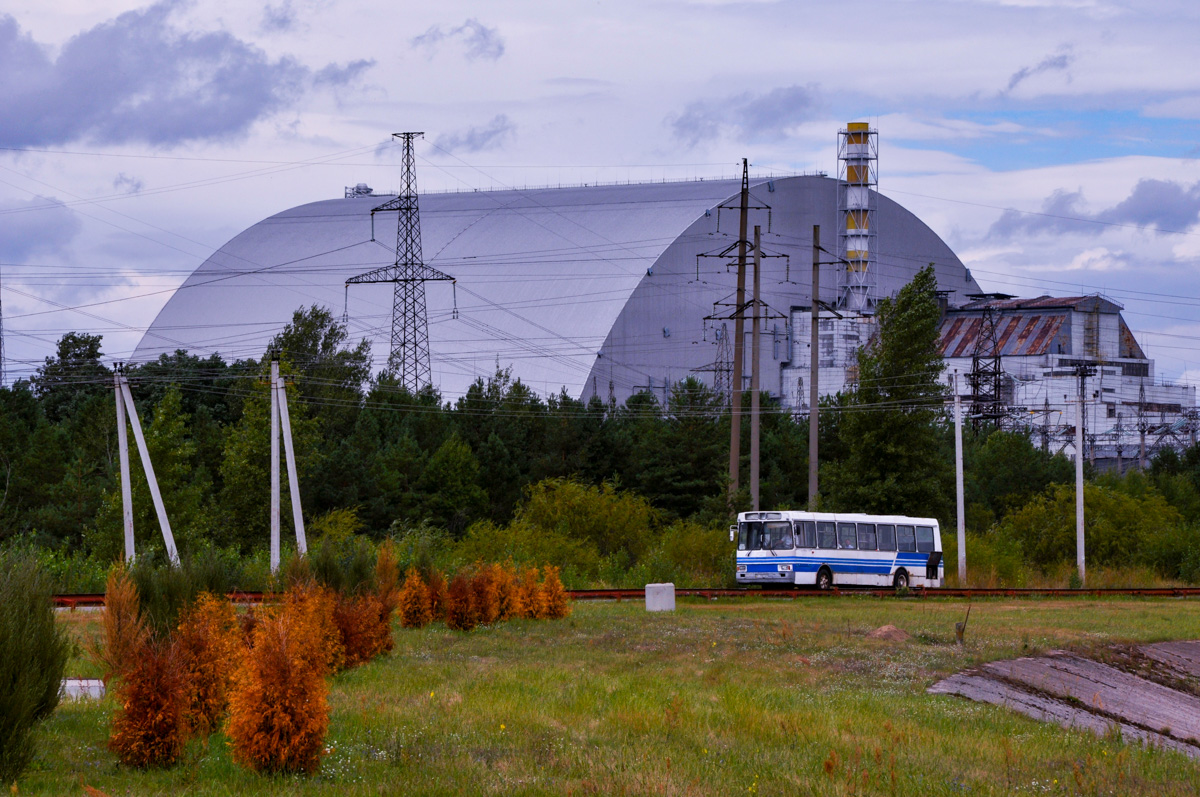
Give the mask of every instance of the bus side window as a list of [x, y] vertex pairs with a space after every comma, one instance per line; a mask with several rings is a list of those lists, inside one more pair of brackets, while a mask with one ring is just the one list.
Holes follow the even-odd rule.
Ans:
[[819, 547], [823, 549], [833, 549], [837, 548], [837, 537], [834, 523], [830, 522], [817, 522], [816, 526], [818, 542]]
[[838, 533], [839, 548], [844, 549], [857, 549], [856, 527], [854, 523], [837, 523]]
[[916, 547], [918, 552], [934, 552], [934, 541], [933, 528], [926, 526], [918, 526], [916, 529]]
[[916, 552], [914, 527], [907, 525], [899, 525], [897, 528], [897, 547], [899, 552]]
[[896, 551], [895, 528], [893, 525], [879, 524], [877, 528], [878, 544], [878, 549], [882, 551]]
[[873, 524], [866, 524], [860, 523], [858, 526], [858, 548], [861, 550], [877, 550], [876, 535], [876, 526]]
[[798, 521], [795, 525], [795, 531], [797, 547], [806, 548], [816, 548], [816, 527], [814, 521]]

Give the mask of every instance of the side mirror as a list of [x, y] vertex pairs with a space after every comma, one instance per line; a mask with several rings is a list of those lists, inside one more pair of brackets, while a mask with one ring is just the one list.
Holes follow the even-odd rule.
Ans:
[[736, 540], [737, 530], [737, 526], [732, 524], [729, 528], [729, 535], [730, 542], [734, 542]]

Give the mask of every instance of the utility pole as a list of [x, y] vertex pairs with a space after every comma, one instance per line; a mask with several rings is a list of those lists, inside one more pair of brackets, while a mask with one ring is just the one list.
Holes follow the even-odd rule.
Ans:
[[281, 562], [280, 537], [280, 481], [279, 458], [279, 418], [277, 385], [279, 380], [279, 362], [277, 356], [273, 355], [270, 368], [270, 455], [271, 459], [270, 468], [270, 568], [272, 573], [277, 572]]
[[[298, 554], [303, 555], [307, 554], [306, 536], [301, 504], [298, 475], [296, 465], [286, 393], [286, 386], [284, 380], [276, 378], [276, 388], [278, 395], [277, 403], [284, 445], [294, 526], [296, 537]], [[278, 501], [278, 491], [275, 499]]]
[[966, 553], [965, 548], [965, 521], [962, 422], [962, 415], [961, 398], [958, 390], [957, 371], [953, 379], [955, 423], [955, 463], [956, 485], [957, 527], [958, 557], [958, 584], [960, 588], [965, 588], [967, 580]]
[[755, 224], [754, 231], [752, 338], [751, 383], [751, 411], [750, 472], [752, 509], [757, 512], [760, 508], [760, 388], [759, 384], [760, 310], [761, 227]]
[[1144, 378], [1139, 385], [1139, 396], [1137, 408], [1137, 426], [1139, 434], [1139, 459], [1138, 468], [1140, 472], [1144, 472], [1146, 467], [1146, 433], [1148, 429], [1148, 425], [1145, 413], [1146, 404], [1145, 396]]
[[729, 470], [729, 502], [732, 509], [739, 488], [740, 436], [743, 369], [744, 365], [744, 313], [745, 297], [747, 233], [749, 201], [748, 160], [743, 157], [743, 170], [740, 199], [737, 281], [735, 304], [734, 356], [731, 399], [731, 436]]
[[1079, 381], [1079, 390], [1077, 400], [1075, 472], [1076, 470], [1076, 522], [1077, 564], [1078, 574], [1081, 586], [1086, 583], [1084, 516], [1084, 483], [1083, 470], [1084, 416], [1085, 404], [1084, 400], [1086, 379], [1091, 373], [1091, 366], [1080, 365], [1075, 368]]
[[178, 553], [146, 443], [127, 380], [118, 364], [116, 378], [118, 405], [118, 418], [121, 423], [119, 434], [123, 468], [122, 483], [126, 529], [126, 559], [132, 559], [133, 546], [131, 490], [129, 493], [129, 478], [127, 440], [124, 436], [124, 417], [127, 413], [132, 428], [155, 511], [160, 527], [169, 561], [176, 566], [180, 563]]
[[404, 142], [403, 187], [396, 198], [372, 210], [372, 229], [374, 213], [399, 210], [395, 263], [354, 277], [345, 284], [394, 283], [390, 347], [387, 370], [414, 395], [431, 382], [431, 373], [424, 283], [430, 281], [455, 281], [452, 277], [423, 264], [413, 139], [422, 132], [393, 133]]
[[809, 448], [808, 511], [816, 511], [818, 506], [818, 430], [819, 403], [818, 380], [819, 356], [818, 350], [819, 330], [819, 319], [820, 235], [820, 225], [813, 225], [813, 246], [811, 302], [810, 373]]
[[121, 364], [117, 363], [114, 372], [114, 384], [118, 437], [124, 539], [125, 561], [131, 564], [135, 557], [135, 549], [130, 468], [128, 446], [128, 438], [124, 400], [121, 389]]
[[[2, 298], [0, 298], [0, 388], [4, 387], [6, 383], [5, 356], [3, 322], [3, 317]], [[2, 275], [0, 275], [0, 290], [2, 290]]]

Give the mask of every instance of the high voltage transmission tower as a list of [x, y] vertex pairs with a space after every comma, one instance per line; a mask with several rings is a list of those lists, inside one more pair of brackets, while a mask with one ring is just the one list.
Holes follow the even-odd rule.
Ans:
[[390, 346], [387, 369], [404, 387], [414, 393], [431, 383], [431, 373], [424, 283], [430, 281], [455, 281], [452, 277], [423, 263], [413, 140], [422, 132], [406, 132], [393, 135], [403, 140], [403, 185], [397, 197], [373, 209], [370, 213], [395, 211], [399, 212], [395, 263], [354, 277], [345, 284], [394, 283]]

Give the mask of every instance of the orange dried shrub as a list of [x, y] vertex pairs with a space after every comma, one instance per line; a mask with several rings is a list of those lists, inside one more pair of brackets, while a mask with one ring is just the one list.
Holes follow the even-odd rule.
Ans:
[[544, 574], [542, 588], [542, 593], [545, 609], [545, 617], [552, 619], [561, 619], [570, 615], [571, 611], [570, 599], [561, 581], [559, 574], [559, 568], [547, 564], [543, 570]]
[[522, 616], [532, 619], [544, 619], [547, 615], [547, 611], [544, 592], [538, 578], [538, 568], [530, 567], [523, 572], [519, 589], [520, 597], [524, 612]]
[[144, 646], [149, 636], [149, 630], [140, 612], [140, 601], [137, 589], [130, 574], [123, 563], [117, 563], [109, 571], [106, 584], [102, 640], [89, 646], [89, 652], [102, 670], [102, 678], [106, 684], [115, 677], [119, 677], [124, 669]]
[[384, 636], [381, 652], [391, 651], [394, 646], [392, 635], [392, 622], [400, 602], [400, 571], [393, 542], [387, 539], [379, 548], [376, 569], [376, 590], [380, 600], [380, 613], [379, 622], [381, 626], [376, 632]]
[[259, 771], [313, 773], [319, 768], [329, 716], [323, 657], [313, 650], [327, 644], [327, 629], [322, 627], [322, 618], [301, 600], [285, 604], [284, 611], [261, 616], [254, 629], [252, 646], [236, 671], [230, 696], [230, 716], [227, 731], [235, 760]]
[[152, 639], [147, 635], [125, 665], [113, 691], [118, 705], [111, 722], [109, 746], [123, 764], [134, 767], [170, 766], [178, 760], [187, 738], [185, 716], [187, 701], [184, 686], [184, 675], [177, 648], [172, 641]]
[[[309, 582], [300, 581], [293, 584], [284, 594], [284, 614], [294, 618], [306, 630], [309, 640], [302, 652], [323, 675], [334, 673], [344, 668], [346, 653], [342, 640], [342, 634], [335, 616], [338, 601], [335, 593], [328, 589]], [[258, 623], [266, 621], [265, 609], [259, 618]]]
[[432, 568], [427, 579], [428, 599], [432, 621], [446, 620], [447, 585], [444, 577], [441, 572]]
[[477, 624], [490, 625], [495, 623], [499, 615], [499, 594], [493, 565], [477, 564], [471, 579], [471, 588]]
[[407, 572], [403, 587], [400, 592], [399, 604], [400, 622], [404, 628], [421, 628], [430, 623], [432, 619], [432, 614], [429, 597], [429, 589], [415, 568], [410, 568]]
[[477, 625], [477, 618], [472, 604], [473, 600], [473, 594], [470, 581], [465, 575], [460, 573], [453, 578], [447, 590], [446, 601], [446, 613], [445, 618], [447, 627], [454, 630], [470, 631]]
[[390, 624], [384, 625], [381, 621], [384, 612], [381, 598], [376, 593], [365, 593], [357, 596], [338, 596], [334, 602], [333, 618], [339, 632], [340, 644], [343, 651], [341, 667], [348, 668], [367, 662], [391, 647]]
[[497, 591], [498, 613], [497, 620], [506, 621], [514, 617], [523, 616], [524, 608], [521, 601], [518, 576], [510, 560], [506, 565], [494, 565]]
[[175, 635], [184, 676], [185, 712], [185, 725], [189, 733], [207, 735], [216, 729], [227, 708], [229, 690], [235, 662], [241, 651], [241, 630], [232, 606], [226, 599], [207, 593], [201, 594], [192, 606], [185, 611]]

